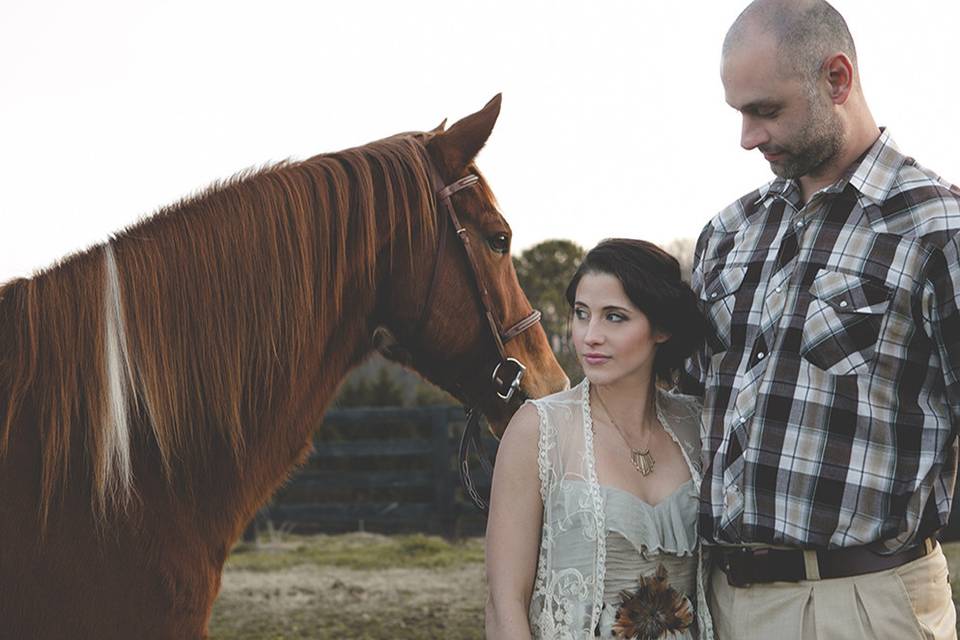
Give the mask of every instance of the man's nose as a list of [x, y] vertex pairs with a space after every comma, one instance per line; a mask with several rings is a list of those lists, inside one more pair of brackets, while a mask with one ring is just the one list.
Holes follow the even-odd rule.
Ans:
[[746, 150], [751, 150], [759, 146], [768, 142], [768, 136], [765, 130], [754, 118], [745, 115], [742, 119], [741, 146]]

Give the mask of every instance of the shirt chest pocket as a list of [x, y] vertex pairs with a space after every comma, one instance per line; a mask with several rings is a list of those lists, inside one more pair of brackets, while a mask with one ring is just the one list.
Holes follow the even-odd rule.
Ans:
[[[708, 343], [714, 353], [726, 351], [734, 344], [737, 318], [737, 293], [744, 282], [747, 270], [747, 266], [731, 266], [715, 269], [706, 276], [700, 296], [703, 309], [708, 322]], [[742, 326], [744, 317], [738, 318]]]
[[809, 288], [810, 299], [803, 325], [800, 355], [814, 366], [834, 375], [848, 375], [866, 372], [870, 367], [883, 320], [889, 306], [892, 290], [881, 283], [866, 278], [821, 268]]

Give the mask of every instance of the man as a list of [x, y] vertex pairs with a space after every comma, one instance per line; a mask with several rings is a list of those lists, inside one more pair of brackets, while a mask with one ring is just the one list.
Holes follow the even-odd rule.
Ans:
[[897, 150], [889, 133], [877, 127], [863, 96], [853, 41], [842, 17], [823, 0], [756, 0], [736, 19], [723, 44], [721, 74], [727, 102], [742, 115], [742, 147], [763, 153], [777, 179], [727, 207], [706, 226], [698, 242], [692, 282], [710, 323], [709, 346], [689, 370], [704, 390], [704, 476], [701, 495], [700, 533], [716, 559], [709, 584], [717, 638], [892, 638], [955, 638], [955, 617], [945, 559], [934, 536], [947, 522], [957, 470], [957, 426], [960, 422], [960, 261], [960, 191]]

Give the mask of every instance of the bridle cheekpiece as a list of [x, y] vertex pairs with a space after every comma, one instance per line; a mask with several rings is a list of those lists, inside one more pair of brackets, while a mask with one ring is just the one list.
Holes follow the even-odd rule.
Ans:
[[[438, 241], [433, 272], [419, 322], [416, 327], [414, 336], [423, 336], [439, 279], [440, 268], [448, 234], [447, 227], [449, 221], [465, 252], [484, 313], [498, 352], [499, 360], [492, 372], [491, 377], [496, 395], [505, 402], [509, 402], [520, 388], [527, 367], [515, 358], [507, 356], [504, 345], [517, 336], [536, 325], [540, 321], [541, 313], [534, 309], [524, 318], [504, 330], [493, 312], [494, 306], [482, 271], [466, 228], [461, 222], [452, 201], [452, 196], [462, 190], [473, 187], [479, 183], [479, 176], [469, 174], [445, 186], [432, 161], [428, 162], [439, 216]], [[481, 445], [479, 425], [480, 413], [474, 408], [468, 408], [466, 425], [460, 441], [458, 465], [461, 481], [470, 499], [483, 512], [487, 511], [488, 499], [480, 495], [471, 479], [468, 458], [468, 449], [472, 443], [482, 464], [488, 472], [492, 472], [492, 460], [488, 460]]]

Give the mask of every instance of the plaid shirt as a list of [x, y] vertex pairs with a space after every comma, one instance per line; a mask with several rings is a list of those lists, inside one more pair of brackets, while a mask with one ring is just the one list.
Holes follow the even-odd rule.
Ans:
[[704, 474], [699, 529], [707, 542], [775, 544], [810, 548], [843, 547], [878, 542], [893, 551], [947, 524], [957, 470], [957, 428], [960, 416], [960, 191], [900, 153], [886, 131], [836, 184], [817, 192], [804, 205], [796, 181], [777, 179], [727, 207], [706, 226], [697, 244], [692, 283], [708, 319], [708, 347], [688, 364], [688, 372], [704, 391]]

